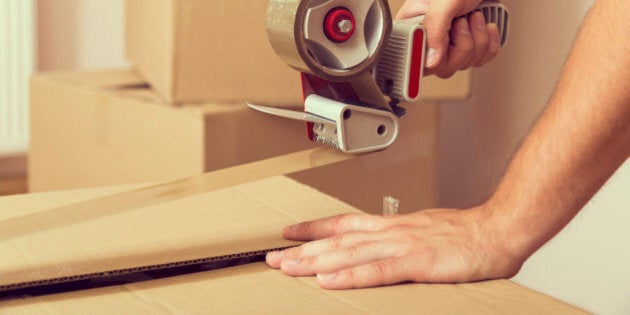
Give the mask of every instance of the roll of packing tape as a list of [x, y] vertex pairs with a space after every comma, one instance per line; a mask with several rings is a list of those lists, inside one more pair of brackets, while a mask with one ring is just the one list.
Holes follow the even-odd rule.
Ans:
[[392, 26], [391, 12], [387, 0], [269, 0], [267, 16], [267, 30], [270, 42], [278, 56], [296, 70], [313, 74], [330, 81], [336, 82], [352, 80], [371, 70], [379, 56], [389, 36]]

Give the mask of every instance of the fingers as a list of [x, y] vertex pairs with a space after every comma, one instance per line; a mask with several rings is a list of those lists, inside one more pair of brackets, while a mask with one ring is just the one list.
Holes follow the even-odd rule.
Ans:
[[447, 55], [441, 63], [433, 69], [428, 69], [425, 74], [435, 74], [442, 78], [448, 78], [454, 74], [459, 70], [464, 70], [473, 66], [478, 67], [482, 66], [494, 58], [500, 52], [500, 45], [499, 32], [496, 24], [486, 24], [485, 19], [481, 12], [473, 12], [466, 18], [459, 18], [454, 23], [450, 33], [451, 39]]
[[[331, 289], [363, 288], [397, 283], [411, 280], [409, 269], [405, 263], [406, 259], [400, 258], [406, 255], [408, 248], [401, 245], [393, 235], [376, 235], [380, 234], [390, 234], [386, 233], [357, 233], [353, 236], [349, 235], [345, 239], [317, 241], [321, 244], [314, 244], [310, 248], [311, 243], [282, 252], [270, 253], [267, 257], [267, 262], [270, 266], [281, 269], [285, 274], [293, 276], [309, 276], [317, 274], [319, 285], [324, 288]], [[379, 239], [391, 239], [384, 241], [379, 241]], [[326, 244], [331, 247], [322, 248]], [[338, 245], [331, 245], [339, 241]], [[348, 245], [358, 243], [357, 245], [348, 246]]]
[[365, 231], [373, 231], [383, 227], [385, 223], [386, 219], [376, 216], [360, 214], [346, 214], [317, 220], [305, 222], [290, 226], [285, 227], [283, 231], [283, 237], [291, 240], [306, 241], [321, 239], [342, 233]]
[[363, 233], [349, 233], [345, 234], [338, 234], [328, 238], [311, 242], [279, 252], [269, 253], [266, 258], [268, 265], [275, 268], [280, 268], [282, 261], [289, 260], [302, 259], [306, 257], [317, 255], [331, 251], [336, 251], [356, 246], [367, 241], [373, 242], [381, 240], [385, 237], [384, 233], [376, 233], [368, 236]]
[[443, 78], [447, 78], [453, 75], [454, 73], [463, 68], [469, 67], [473, 60], [472, 58], [475, 50], [475, 43], [469, 27], [468, 19], [464, 18], [459, 18], [453, 23], [453, 27], [451, 33], [452, 43], [449, 49], [448, 56], [440, 67], [435, 69], [437, 75]]
[[487, 25], [488, 42], [488, 46], [486, 51], [484, 55], [480, 58], [475, 61], [473, 65], [476, 67], [480, 67], [484, 65], [496, 57], [500, 51], [501, 48], [500, 43], [500, 37], [499, 30], [497, 25], [493, 23]]
[[342, 289], [363, 288], [394, 284], [410, 280], [408, 277], [408, 271], [403, 262], [404, 258], [388, 258], [352, 268], [329, 274], [321, 273], [317, 275], [317, 282], [322, 288], [329, 289]]
[[449, 42], [449, 36], [448, 36], [451, 26], [454, 14], [444, 12], [436, 13], [444, 9], [434, 5], [431, 10], [427, 15], [424, 22], [427, 32], [427, 43], [428, 47], [425, 65], [426, 69], [433, 69], [439, 66], [446, 53]]
[[[471, 33], [474, 39], [474, 47], [471, 59], [473, 64], [475, 64], [482, 59], [485, 55], [488, 49], [489, 41], [489, 37], [487, 29], [487, 25], [484, 17], [481, 12], [478, 11], [470, 14], [468, 19], [471, 27]], [[471, 66], [471, 64], [469, 64], [467, 68]]]
[[451, 28], [456, 17], [464, 15], [473, 10], [481, 1], [432, 1], [430, 4], [423, 23], [427, 31], [427, 43], [429, 48], [427, 52], [425, 67], [430, 70], [435, 68], [435, 72], [439, 72], [438, 68], [442, 68], [446, 67], [444, 59], [448, 58], [450, 48], [449, 45], [449, 36], [451, 32]]
[[328, 251], [324, 253], [317, 255], [294, 259], [284, 259], [279, 267], [285, 274], [293, 276], [311, 276], [317, 274], [338, 272], [340, 270], [357, 266], [384, 259], [390, 257], [398, 256], [401, 251], [394, 242], [371, 242], [361, 244], [357, 246], [349, 247], [339, 250]]

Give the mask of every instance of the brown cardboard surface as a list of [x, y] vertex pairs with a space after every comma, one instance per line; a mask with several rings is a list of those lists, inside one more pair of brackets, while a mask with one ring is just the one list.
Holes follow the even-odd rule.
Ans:
[[[27, 222], [14, 218], [2, 223], [0, 250], [2, 254], [0, 286], [5, 285], [148, 266], [242, 253], [289, 246], [297, 243], [282, 239], [279, 233], [281, 227], [302, 221], [356, 210], [325, 195], [313, 193], [313, 189], [283, 177], [274, 177], [264, 180], [211, 191], [151, 205], [120, 209], [103, 215], [96, 211], [84, 216], [79, 220], [72, 218], [65, 224], [63, 215], [71, 213], [60, 209], [50, 209], [48, 217], [59, 214], [59, 218], [43, 222]], [[26, 229], [10, 228], [22, 221], [29, 225]]]
[[[584, 312], [546, 296], [524, 288], [505, 280], [455, 285], [406, 284], [372, 289], [341, 291], [326, 291], [318, 288], [313, 278], [291, 278], [260, 263], [138, 283], [17, 300], [0, 301], [0, 314], [25, 314], [36, 313], [59, 314], [109, 314], [114, 313], [159, 314], [256, 313], [291, 313], [320, 314], [326, 312], [380, 314], [384, 313], [549, 314], [583, 314]], [[354, 211], [351, 207], [285, 177], [273, 177], [197, 195], [192, 199], [181, 199], [193, 203], [196, 208], [217, 209], [226, 201], [241, 214], [224, 216], [222, 211], [205, 211], [205, 220], [192, 220], [186, 225], [179, 225], [174, 231], [162, 231], [173, 239], [161, 244], [152, 237], [166, 238], [147, 232], [143, 226], [160, 220], [149, 217], [136, 222], [134, 238], [149, 240], [150, 246], [159, 246], [162, 250], [183, 248], [187, 242], [174, 242], [191, 235], [190, 228], [206, 225], [209, 230], [220, 225], [214, 219], [223, 223], [221, 236], [199, 239], [203, 242], [214, 240], [233, 244], [234, 251], [238, 242], [247, 242], [247, 236], [269, 230], [265, 238], [277, 239], [280, 226], [273, 225], [294, 221], [289, 216], [310, 217], [345, 211]], [[75, 259], [83, 254], [68, 253], [87, 249], [91, 255], [102, 256], [102, 251], [112, 247], [126, 248], [138, 240], [118, 235], [120, 242], [98, 246], [99, 238], [115, 236], [112, 232], [102, 228], [107, 234], [98, 234], [99, 230], [92, 230], [82, 235], [83, 245], [78, 238], [66, 244], [39, 239], [35, 234], [29, 236], [32, 241], [44, 241], [59, 249], [52, 257], [38, 253], [40, 245], [26, 242], [25, 237], [18, 238], [14, 244], [2, 236], [1, 245], [13, 244], [2, 251], [4, 257], [32, 260], [21, 268], [32, 268], [44, 261], [60, 261], [60, 256]], [[0, 222], [6, 222], [6, 214], [19, 215], [26, 209], [31, 213], [39, 213], [57, 207], [126, 190], [133, 187], [112, 187], [108, 188], [17, 196], [0, 198]], [[54, 239], [89, 225], [71, 224], [63, 228], [51, 230], [46, 234]], [[128, 264], [131, 260], [120, 252], [110, 252], [110, 258], [120, 265]], [[7, 263], [3, 258], [0, 262], [4, 273]], [[255, 202], [256, 208], [248, 207]], [[139, 208], [132, 211], [147, 211]], [[65, 272], [68, 268], [57, 268]]]
[[[274, 119], [250, 109], [243, 103], [206, 103], [193, 105], [167, 106], [130, 71], [56, 73], [36, 75], [31, 81], [31, 145], [29, 155], [29, 187], [32, 192], [131, 183], [156, 182], [191, 176], [218, 169], [310, 148], [314, 145], [305, 140], [303, 123], [290, 120]], [[293, 109], [301, 109], [302, 105], [297, 104]]]
[[[183, 103], [213, 100], [246, 100], [260, 102], [291, 103], [300, 101], [301, 93], [298, 73], [286, 65], [276, 56], [267, 39], [266, 28], [267, 1], [235, 0], [126, 0], [127, 55], [137, 70], [161, 96], [171, 103]], [[451, 100], [468, 98], [470, 91], [470, 71], [465, 71], [448, 80], [430, 77], [423, 80], [422, 97], [426, 100]], [[389, 2], [395, 14], [404, 0], [393, 0]]]

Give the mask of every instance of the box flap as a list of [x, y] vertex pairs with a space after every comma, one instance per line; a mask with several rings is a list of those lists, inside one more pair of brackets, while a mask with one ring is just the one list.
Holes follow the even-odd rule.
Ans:
[[[278, 232], [283, 225], [342, 212], [358, 211], [348, 206], [341, 206], [315, 190], [283, 177], [273, 178], [272, 176], [344, 160], [351, 157], [329, 149], [315, 149], [290, 155], [214, 172], [183, 180], [57, 208], [31, 212], [21, 209], [0, 210], [0, 275], [0, 290], [15, 288], [15, 284], [176, 262], [256, 251], [296, 244], [282, 239]], [[269, 178], [263, 183], [252, 182], [262, 178]]]

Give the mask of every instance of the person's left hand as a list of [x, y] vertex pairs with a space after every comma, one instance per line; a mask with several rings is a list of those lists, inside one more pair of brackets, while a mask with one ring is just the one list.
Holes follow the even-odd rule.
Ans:
[[298, 224], [284, 228], [283, 236], [288, 239], [312, 242], [280, 252], [269, 253], [266, 258], [268, 265], [292, 276], [308, 276], [317, 275], [319, 285], [328, 289], [338, 289], [359, 288], [393, 284], [407, 281], [445, 283], [465, 282], [514, 276], [523, 262], [511, 256], [507, 248], [502, 248], [501, 236], [496, 234], [496, 230], [485, 225], [487, 215], [480, 207], [468, 210], [438, 209], [421, 211], [410, 215], [384, 217], [367, 215], [342, 215]]

